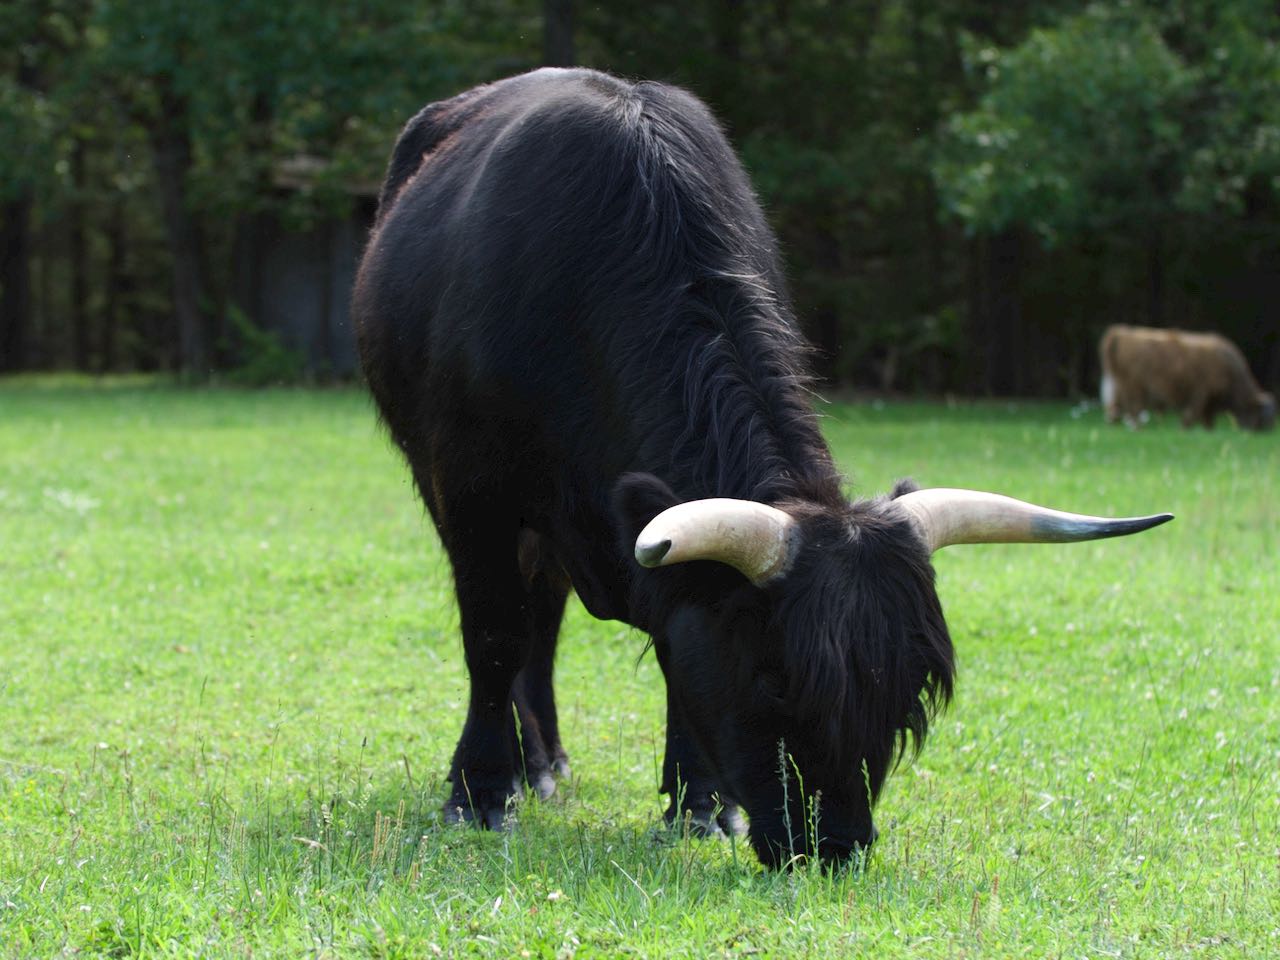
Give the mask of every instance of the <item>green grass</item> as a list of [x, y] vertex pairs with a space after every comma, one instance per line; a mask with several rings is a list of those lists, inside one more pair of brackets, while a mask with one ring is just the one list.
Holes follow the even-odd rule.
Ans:
[[856, 490], [876, 493], [904, 474], [927, 484], [984, 487], [1078, 511], [1125, 514], [1171, 509], [1178, 520], [1137, 538], [1064, 547], [955, 547], [937, 555], [938, 581], [960, 659], [959, 693], [918, 760], [893, 774], [877, 810], [882, 836], [864, 872], [765, 874], [742, 843], [659, 838], [662, 681], [638, 634], [571, 609], [560, 646], [558, 694], [575, 774], [552, 803], [525, 802], [509, 835], [441, 826], [442, 777], [463, 716], [466, 686], [447, 565], [406, 476], [361, 392], [208, 391], [38, 380], [0, 384], [0, 956], [494, 956], [1259, 957], [1280, 955], [1280, 436], [1106, 428], [1096, 408], [1076, 417], [1064, 406], [861, 405], [828, 408], [827, 432]]

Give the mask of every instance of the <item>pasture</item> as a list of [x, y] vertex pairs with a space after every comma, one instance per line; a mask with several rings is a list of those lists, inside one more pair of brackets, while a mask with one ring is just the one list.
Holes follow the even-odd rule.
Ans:
[[958, 694], [918, 758], [891, 775], [876, 813], [881, 836], [863, 871], [764, 873], [743, 841], [699, 841], [658, 830], [663, 707], [661, 674], [638, 634], [570, 608], [556, 672], [564, 736], [575, 773], [550, 803], [524, 802], [509, 834], [485, 834], [440, 824], [443, 776], [462, 721], [467, 688], [447, 565], [407, 477], [362, 392], [183, 390], [137, 381], [14, 380], [0, 386], [0, 956], [491, 956], [1262, 957], [1280, 952], [1280, 437], [1183, 430], [1170, 420], [1137, 433], [1104, 425], [1099, 410], [1053, 405], [839, 404], [826, 408], [826, 430], [854, 491], [881, 493], [897, 478], [997, 490], [1069, 510], [1123, 515], [1172, 510], [1175, 522], [1135, 538], [1064, 546], [952, 547], [936, 556], [940, 590], [959, 656]]

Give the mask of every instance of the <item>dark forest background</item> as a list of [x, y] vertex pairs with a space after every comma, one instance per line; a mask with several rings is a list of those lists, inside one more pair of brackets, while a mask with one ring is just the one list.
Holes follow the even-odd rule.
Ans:
[[360, 237], [389, 150], [402, 123], [425, 102], [544, 63], [573, 63], [686, 85], [713, 106], [745, 160], [785, 248], [797, 308], [830, 380], [864, 389], [999, 395], [1075, 396], [1095, 393], [1097, 334], [1112, 321], [1220, 330], [1240, 343], [1264, 385], [1280, 385], [1280, 16], [1271, 0], [999, 0], [718, 0], [597, 4], [558, 0], [329, 0], [2, 0], [0, 21], [0, 369], [159, 370], [246, 380], [344, 374], [270, 317], [274, 301], [343, 306], [351, 258], [333, 237]]

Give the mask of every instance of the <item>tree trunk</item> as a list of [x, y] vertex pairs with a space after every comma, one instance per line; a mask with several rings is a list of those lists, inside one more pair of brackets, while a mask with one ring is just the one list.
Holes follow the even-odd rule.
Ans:
[[30, 363], [28, 354], [31, 313], [30, 259], [31, 253], [30, 221], [32, 201], [29, 193], [24, 193], [5, 203], [0, 210], [0, 372], [10, 372], [24, 369]]
[[1247, 251], [1246, 289], [1242, 298], [1249, 304], [1247, 325], [1253, 335], [1240, 344], [1258, 373], [1263, 387], [1274, 392], [1280, 391], [1280, 330], [1274, 320], [1275, 304], [1280, 301], [1280, 197], [1272, 187], [1270, 177], [1255, 175], [1248, 182], [1244, 191], [1245, 219], [1250, 238]]
[[742, 124], [742, 106], [735, 95], [739, 84], [739, 72], [741, 64], [742, 0], [712, 0], [711, 19], [713, 51], [708, 78], [707, 98], [718, 117], [731, 129]]
[[965, 382], [957, 385], [958, 390], [978, 393], [991, 394], [991, 387], [985, 349], [989, 324], [983, 265], [985, 261], [985, 237], [978, 235], [967, 239], [965, 243], [967, 261], [966, 266], [967, 308], [966, 339], [967, 375]]
[[[256, 327], [260, 326], [262, 306], [263, 260], [266, 246], [270, 241], [271, 218], [265, 211], [272, 192], [272, 168], [274, 107], [267, 90], [259, 90], [254, 96], [246, 139], [250, 153], [250, 161], [254, 166], [254, 196], [247, 209], [243, 209], [237, 219], [232, 244], [232, 261], [234, 274], [230, 284], [231, 308], [238, 311], [242, 320]], [[235, 323], [229, 323], [224, 319], [221, 336], [224, 346], [219, 352], [219, 362], [228, 368], [244, 362], [242, 336]]]
[[68, 210], [68, 238], [71, 280], [71, 301], [70, 306], [72, 363], [75, 369], [85, 371], [89, 369], [90, 340], [88, 315], [89, 283], [88, 249], [86, 228], [85, 177], [85, 143], [77, 138], [72, 146], [70, 164], [73, 195]]
[[989, 238], [986, 245], [986, 287], [989, 322], [985, 344], [987, 383], [991, 393], [1002, 396], [1019, 395], [1025, 392], [1026, 382], [1021, 362], [1023, 351], [1023, 334], [1019, 286], [1022, 260], [1022, 239], [1015, 230], [1005, 230]]
[[125, 308], [130, 284], [126, 269], [127, 236], [125, 202], [118, 194], [112, 202], [110, 216], [106, 228], [106, 237], [109, 249], [106, 282], [106, 293], [101, 330], [99, 369], [105, 373], [117, 368], [118, 331], [122, 314]]
[[1165, 291], [1164, 246], [1162, 239], [1163, 224], [1153, 224], [1149, 232], [1147, 242], [1147, 324], [1154, 327], [1164, 327], [1166, 322], [1165, 312]]
[[549, 66], [573, 66], [577, 60], [574, 39], [574, 0], [544, 0], [543, 5], [544, 32], [543, 43], [543, 64]]
[[168, 83], [161, 81], [159, 85], [161, 112], [151, 131], [158, 186], [170, 248], [174, 313], [177, 327], [178, 367], [186, 373], [204, 377], [209, 371], [210, 351], [208, 322], [203, 310], [204, 286], [201, 265], [201, 239], [198, 225], [187, 208], [186, 180], [193, 163], [186, 102], [172, 91]]

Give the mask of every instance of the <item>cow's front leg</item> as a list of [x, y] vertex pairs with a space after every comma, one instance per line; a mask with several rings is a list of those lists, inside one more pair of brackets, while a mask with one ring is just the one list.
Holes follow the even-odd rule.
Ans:
[[448, 821], [471, 821], [494, 830], [501, 827], [509, 804], [525, 783], [543, 800], [556, 792], [555, 776], [569, 776], [568, 760], [560, 740], [553, 688], [554, 654], [570, 581], [543, 542], [527, 529], [510, 539], [492, 507], [465, 525], [467, 542], [450, 544], [471, 689], [468, 715], [451, 767], [452, 790], [444, 808]]
[[556, 792], [556, 777], [568, 777], [568, 758], [559, 738], [559, 720], [556, 713], [556, 691], [554, 687], [554, 667], [556, 663], [556, 641], [568, 591], [568, 577], [557, 576], [552, 572], [540, 571], [531, 576], [521, 562], [529, 591], [529, 630], [532, 641], [529, 656], [512, 689], [520, 722], [520, 760], [526, 783], [543, 801]]
[[721, 792], [689, 734], [686, 721], [668, 686], [666, 746], [660, 792], [668, 794], [669, 802], [664, 816], [668, 824], [679, 829], [688, 829], [698, 836], [711, 836], [723, 833], [741, 836], [746, 833], [746, 825], [736, 803]]
[[519, 785], [518, 768], [514, 760], [520, 751], [513, 719], [512, 680], [519, 667], [512, 669], [510, 663], [520, 655], [521, 638], [511, 634], [489, 633], [481, 641], [467, 641], [470, 675], [470, 700], [464, 728], [454, 753], [449, 776], [453, 787], [443, 809], [448, 822], [474, 821], [477, 825], [492, 829], [501, 829], [510, 802], [516, 795]]
[[519, 753], [516, 760], [527, 784], [542, 800], [550, 797], [556, 790], [555, 776], [568, 777], [570, 770], [567, 755], [561, 743], [554, 694], [554, 657], [559, 629], [570, 584], [561, 568], [536, 541], [536, 536], [524, 531], [521, 538], [520, 564], [528, 595], [530, 653], [526, 663], [515, 680], [513, 690], [519, 721]]

